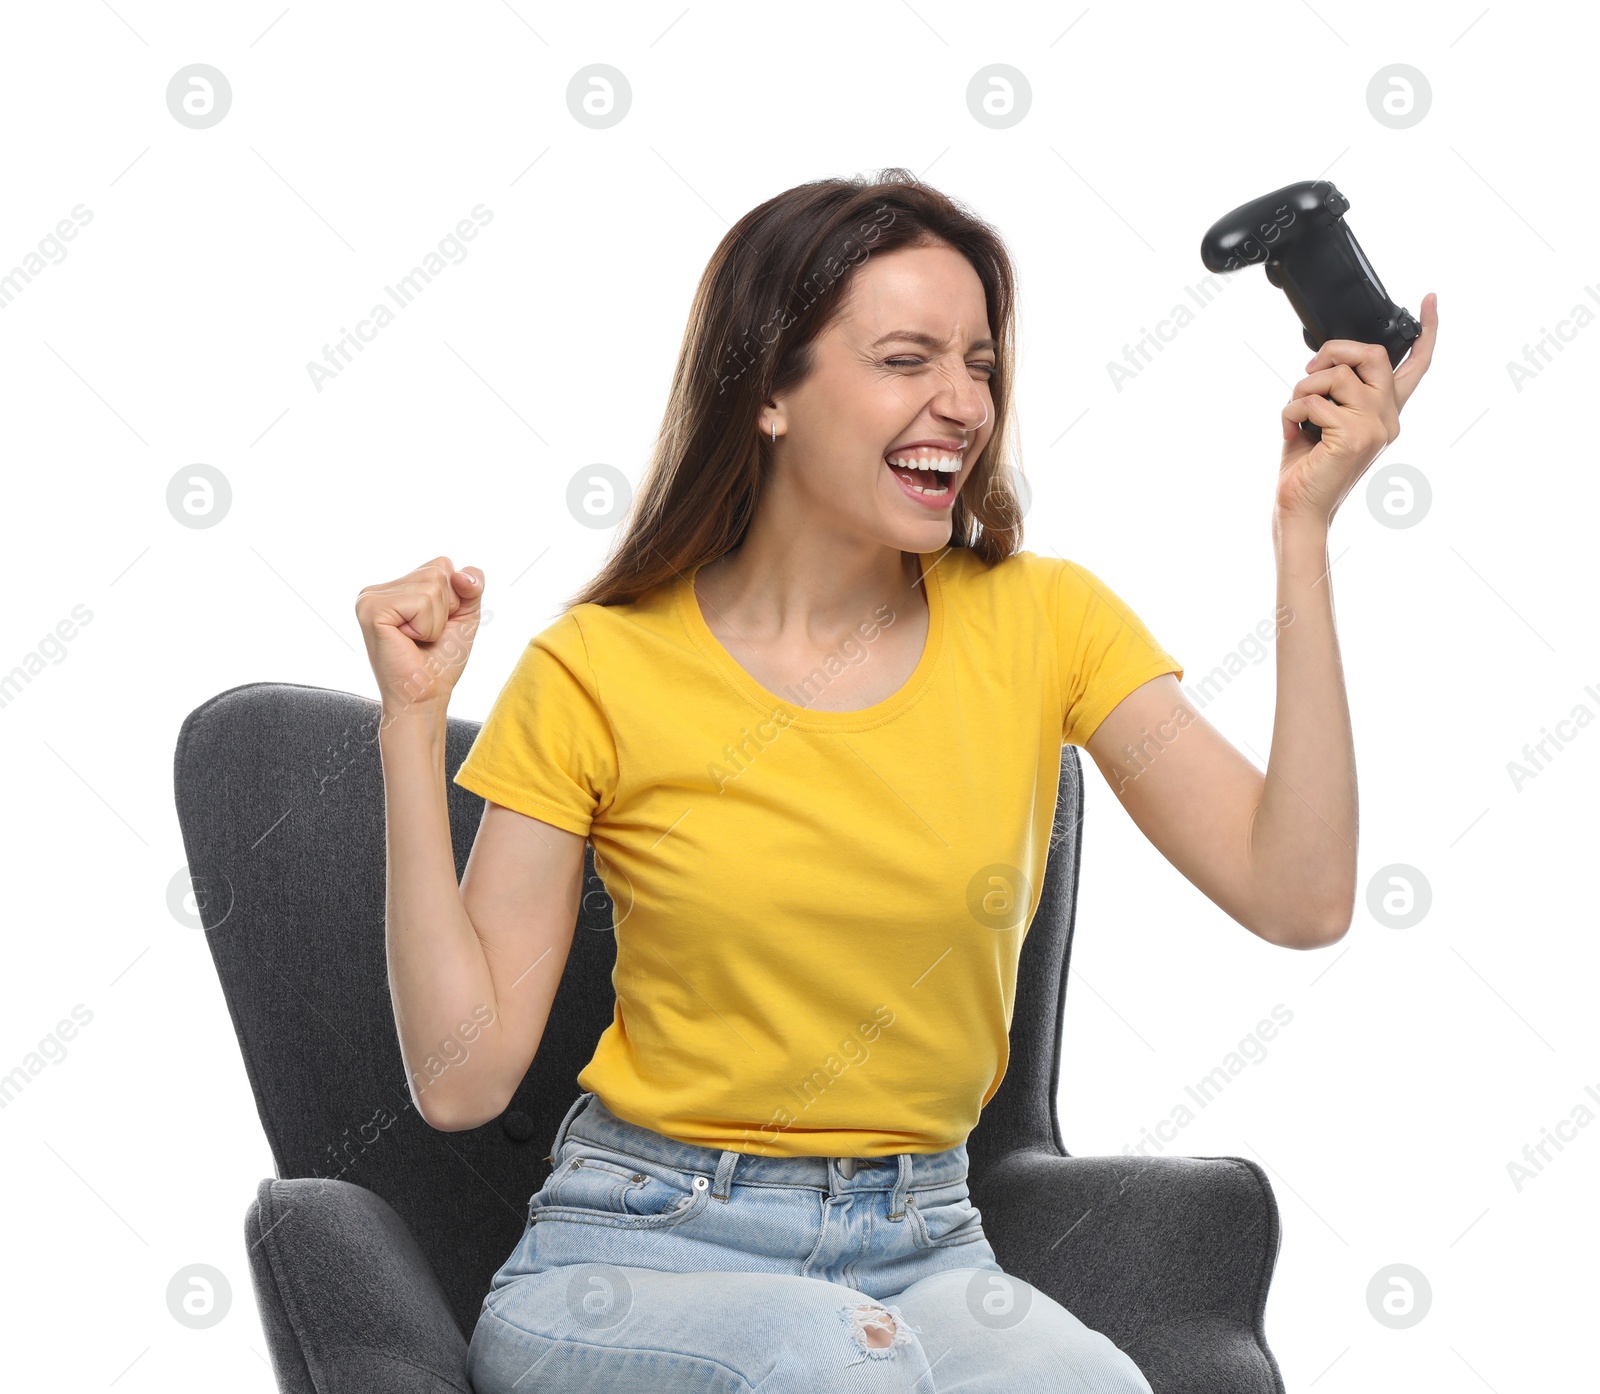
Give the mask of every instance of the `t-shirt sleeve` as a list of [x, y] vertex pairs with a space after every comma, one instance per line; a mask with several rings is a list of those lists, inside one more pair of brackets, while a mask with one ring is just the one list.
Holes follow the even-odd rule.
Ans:
[[1157, 642], [1152, 633], [1128, 605], [1097, 575], [1076, 563], [1066, 560], [1058, 572], [1056, 634], [1063, 707], [1062, 743], [1084, 746], [1107, 715], [1134, 689], [1153, 678], [1170, 671], [1182, 680], [1183, 666]]
[[580, 624], [571, 610], [529, 642], [480, 728], [453, 782], [491, 801], [575, 833], [587, 835], [597, 813], [613, 800], [617, 778], [617, 757], [613, 733], [605, 713]]

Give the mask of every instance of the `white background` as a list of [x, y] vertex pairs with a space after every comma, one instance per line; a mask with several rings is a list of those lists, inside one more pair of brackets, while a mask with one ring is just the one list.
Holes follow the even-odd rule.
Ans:
[[[1271, 1174], [1285, 1230], [1266, 1326], [1291, 1391], [1591, 1388], [1599, 1127], [1585, 1127], [1518, 1191], [1507, 1166], [1598, 1088], [1592, 798], [1600, 735], [1591, 724], [1519, 792], [1507, 764], [1578, 705], [1600, 713], [1590, 557], [1596, 457], [1591, 405], [1600, 327], [1586, 326], [1519, 392], [1506, 365], [1600, 287], [1593, 158], [1596, 21], [1575, 7], [1430, 4], [977, 6], [931, 1], [837, 5], [190, 6], [78, 2], [8, 10], [1, 272], [19, 264], [79, 203], [94, 218], [0, 313], [5, 404], [7, 604], [0, 611], [0, 672], [20, 663], [81, 603], [93, 619], [0, 713], [9, 891], [7, 970], [0, 978], [0, 1073], [20, 1065], [76, 1003], [94, 1020], [1, 1111], [9, 1325], [61, 1387], [272, 1390], [242, 1239], [243, 1213], [271, 1162], [206, 945], [167, 909], [167, 887], [185, 863], [171, 794], [173, 746], [183, 717], [224, 688], [275, 679], [376, 695], [352, 609], [358, 590], [440, 554], [484, 568], [491, 614], [452, 711], [482, 717], [525, 643], [600, 564], [612, 537], [572, 522], [563, 500], [574, 472], [603, 461], [637, 481], [655, 432], [693, 286], [728, 223], [800, 180], [905, 165], [995, 222], [1016, 255], [1022, 285], [1021, 464], [1034, 490], [1024, 546], [1082, 561], [1120, 591], [1196, 679], [1227, 658], [1276, 604], [1269, 524], [1282, 407], [1308, 356], [1284, 296], [1245, 271], [1120, 392], [1105, 367], [1201, 280], [1200, 236], [1234, 205], [1296, 180], [1331, 177], [1351, 199], [1350, 222], [1392, 296], [1414, 312], [1437, 290], [1442, 325], [1434, 364], [1383, 459], [1426, 475], [1433, 505], [1414, 527], [1386, 526], [1357, 485], [1332, 527], [1333, 586], [1360, 766], [1362, 905], [1344, 941], [1308, 954], [1268, 946], [1223, 915], [1145, 843], [1087, 759], [1088, 811], [1061, 1106], [1069, 1151], [1114, 1152], [1138, 1141], [1281, 1002], [1294, 1020], [1165, 1150], [1256, 1158]], [[494, 215], [468, 251], [321, 393], [305, 367], [480, 202]], [[1237, 746], [1264, 764], [1276, 697], [1270, 652], [1204, 709]], [[193, 1332], [167, 1314], [167, 1281], [191, 1262], [219, 1267], [234, 1285], [229, 1318]], [[622, 123], [591, 131], [568, 115], [567, 80], [590, 62], [623, 70], [634, 98]], [[168, 79], [196, 61], [224, 71], [234, 96], [225, 120], [196, 132], [167, 112]], [[990, 62], [1020, 68], [1033, 89], [1026, 119], [994, 131], [968, 114], [968, 79]], [[227, 476], [234, 501], [218, 527], [180, 527], [165, 503], [170, 479], [201, 461]], [[1364, 904], [1370, 878], [1398, 862], [1426, 876], [1433, 905], [1412, 929], [1388, 928]], [[1425, 119], [1393, 130], [1369, 112], [1368, 81], [1393, 62], [1420, 68], [1433, 90]], [[1426, 1319], [1393, 1331], [1368, 1311], [1368, 1282], [1397, 1262], [1421, 1270], [1433, 1290]]]

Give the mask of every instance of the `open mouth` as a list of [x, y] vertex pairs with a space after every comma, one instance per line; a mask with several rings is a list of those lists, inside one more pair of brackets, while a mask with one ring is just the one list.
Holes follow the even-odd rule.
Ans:
[[908, 492], [931, 501], [951, 499], [962, 462], [961, 454], [948, 450], [925, 447], [919, 447], [913, 450], [893, 453], [884, 457], [886, 466]]

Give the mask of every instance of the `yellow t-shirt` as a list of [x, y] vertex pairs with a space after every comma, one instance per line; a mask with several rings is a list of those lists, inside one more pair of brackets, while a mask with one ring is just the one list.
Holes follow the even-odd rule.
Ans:
[[1022, 551], [991, 567], [968, 548], [921, 554], [930, 623], [924, 652], [910, 678], [896, 694], [858, 712], [811, 707], [844, 665], [865, 662], [895, 610], [881, 606], [810, 680], [771, 694], [736, 662], [707, 626], [687, 572], [625, 605], [578, 604], [529, 642], [454, 779], [483, 798], [590, 838], [616, 914], [615, 1015], [576, 1081], [623, 1119], [692, 1145], [769, 1155], [871, 1156], [944, 1150], [964, 1141], [1005, 1075], [1019, 951], [1039, 898], [1058, 790], [1062, 743], [1082, 744], [1129, 691], [1165, 672], [1184, 673], [1122, 599], [1083, 566]]

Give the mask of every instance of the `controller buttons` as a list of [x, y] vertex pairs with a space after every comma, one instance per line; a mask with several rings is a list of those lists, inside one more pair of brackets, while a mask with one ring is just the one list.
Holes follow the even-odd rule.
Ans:
[[1329, 214], [1336, 218], [1347, 212], [1350, 206], [1349, 200], [1334, 187], [1325, 195], [1323, 201], [1323, 206]]

